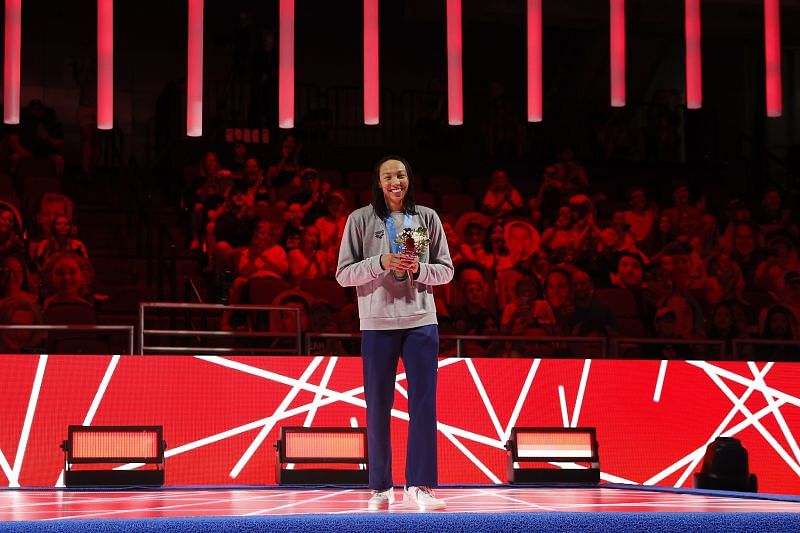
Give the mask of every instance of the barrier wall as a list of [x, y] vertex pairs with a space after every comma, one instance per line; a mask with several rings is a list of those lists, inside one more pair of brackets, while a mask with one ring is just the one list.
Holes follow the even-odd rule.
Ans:
[[[740, 438], [750, 454], [750, 470], [758, 475], [760, 492], [800, 494], [800, 449], [796, 441], [800, 424], [800, 364], [731, 362], [513, 359], [440, 359], [438, 404], [440, 484], [498, 483], [506, 481], [506, 456], [503, 447], [512, 426], [596, 426], [604, 481], [690, 487], [692, 473], [699, 469], [706, 444], [719, 434]], [[0, 484], [10, 486], [57, 486], [61, 480], [64, 456], [59, 448], [69, 424], [116, 425], [163, 425], [167, 443], [166, 484], [174, 485], [274, 484], [275, 442], [281, 425], [345, 426], [366, 424], [359, 358], [311, 357], [124, 356], [0, 355]], [[403, 483], [404, 446], [407, 422], [406, 381], [401, 367], [398, 374], [393, 430], [395, 483]]]

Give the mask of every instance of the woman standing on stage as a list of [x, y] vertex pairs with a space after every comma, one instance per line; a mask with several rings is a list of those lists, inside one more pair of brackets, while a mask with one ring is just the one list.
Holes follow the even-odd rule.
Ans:
[[[367, 416], [370, 500], [368, 506], [370, 510], [386, 509], [394, 501], [390, 425], [398, 360], [402, 355], [408, 383], [409, 422], [404, 503], [424, 510], [443, 509], [446, 502], [435, 497], [431, 489], [437, 485], [436, 385], [437, 378], [439, 341], [433, 286], [450, 283], [454, 271], [442, 225], [435, 210], [414, 204], [414, 181], [409, 164], [402, 157], [388, 156], [377, 162], [372, 203], [349, 214], [340, 247], [336, 277], [341, 286], [356, 286], [362, 339], [362, 356]], [[395, 242], [405, 228], [427, 236], [429, 242], [416, 249], [422, 254], [406, 253], [402, 245]]]

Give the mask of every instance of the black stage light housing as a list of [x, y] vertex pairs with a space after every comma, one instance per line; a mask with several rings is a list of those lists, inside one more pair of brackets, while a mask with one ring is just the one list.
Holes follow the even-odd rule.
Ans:
[[[166, 448], [162, 426], [91, 426], [69, 425], [68, 430], [68, 438], [60, 445], [65, 454], [64, 484], [68, 487], [146, 486], [162, 486], [164, 482], [164, 452]], [[114, 470], [110, 464], [142, 463], [153, 466], [147, 469]], [[84, 469], [82, 465], [110, 465], [106, 468]]]
[[[307, 427], [282, 427], [279, 440], [275, 443], [276, 453], [276, 479], [279, 485], [368, 485], [367, 435], [366, 428], [338, 427], [311, 428]], [[327, 465], [327, 467], [307, 468], [309, 464]], [[300, 465], [300, 468], [288, 469], [287, 464]], [[340, 468], [331, 468], [336, 464]]]
[[749, 472], [749, 457], [747, 451], [738, 439], [729, 437], [719, 437], [708, 445], [700, 472], [694, 474], [694, 488], [748, 492], [757, 492], [757, 476]]
[[[595, 428], [516, 427], [511, 430], [511, 437], [506, 445], [508, 462], [508, 481], [512, 484], [536, 484], [547, 483], [570, 484], [598, 484], [600, 479], [599, 454]], [[569, 468], [548, 468], [522, 465], [526, 463], [552, 463], [552, 462], [575, 463], [588, 463], [587, 467]]]

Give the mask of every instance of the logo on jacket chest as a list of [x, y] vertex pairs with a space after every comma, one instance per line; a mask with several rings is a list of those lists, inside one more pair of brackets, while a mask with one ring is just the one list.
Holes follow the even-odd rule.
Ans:
[[375, 238], [380, 239], [382, 239], [384, 235], [384, 230], [379, 230], [374, 233]]

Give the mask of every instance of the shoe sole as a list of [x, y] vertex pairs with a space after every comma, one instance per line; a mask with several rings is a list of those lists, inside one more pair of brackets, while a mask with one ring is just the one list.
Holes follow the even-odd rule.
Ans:
[[444, 503], [431, 506], [421, 505], [417, 503], [412, 500], [404, 498], [403, 504], [405, 508], [413, 509], [417, 509], [423, 512], [443, 510], [446, 509], [446, 504]]

